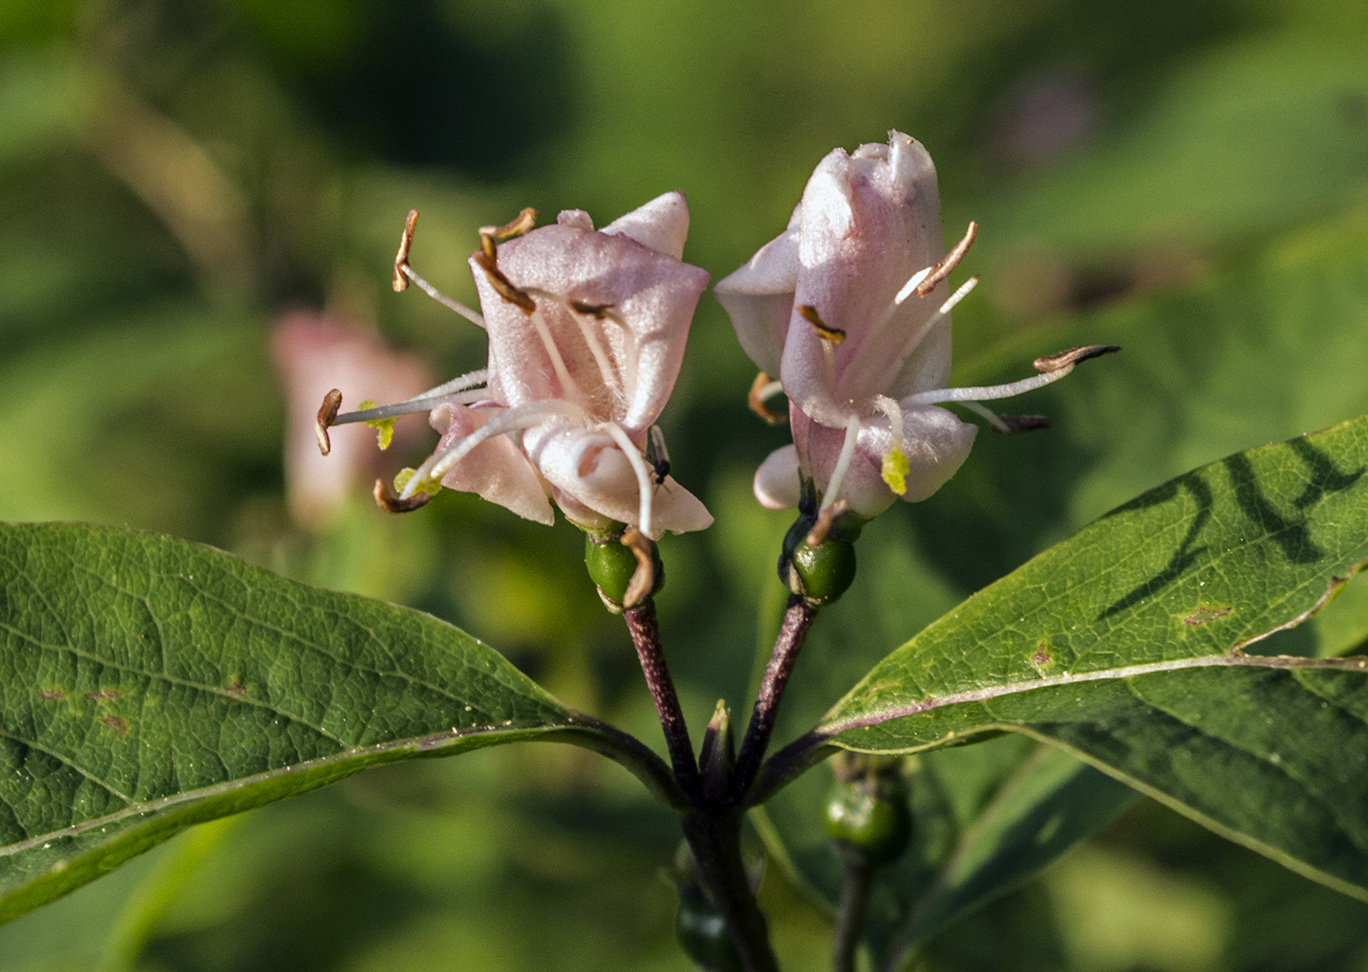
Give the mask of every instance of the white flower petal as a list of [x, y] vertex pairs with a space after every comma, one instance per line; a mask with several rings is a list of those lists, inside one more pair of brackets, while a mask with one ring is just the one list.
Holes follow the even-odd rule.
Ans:
[[[506, 435], [498, 435], [478, 445], [442, 478], [442, 485], [457, 490], [476, 493], [486, 500], [498, 504], [527, 519], [549, 525], [554, 522], [554, 514], [548, 499], [546, 486], [535, 469], [518, 447]], [[433, 410], [429, 421], [442, 435], [437, 451], [477, 430], [504, 410], [500, 408], [477, 409], [464, 406], [444, 404]]]
[[[950, 411], [934, 406], [917, 406], [903, 410], [903, 452], [910, 468], [905, 476], [906, 492], [900, 497], [908, 502], [927, 499], [951, 478], [967, 458], [978, 429], [976, 425], [963, 422]], [[840, 488], [839, 499], [844, 499], [856, 513], [869, 518], [883, 511], [897, 498], [883, 477], [883, 460], [894, 446], [887, 417], [881, 415], [861, 421], [854, 455]], [[795, 410], [792, 416], [795, 441], [806, 454], [810, 472], [820, 487], [829, 482], [845, 439], [845, 429], [821, 425]]]
[[619, 218], [604, 228], [603, 233], [628, 237], [657, 252], [678, 260], [682, 260], [689, 224], [688, 201], [682, 192], [673, 191], [661, 195]]
[[792, 315], [799, 267], [798, 254], [798, 230], [796, 220], [784, 233], [764, 246], [746, 264], [714, 286], [714, 295], [728, 313], [744, 350], [761, 371], [775, 377], [779, 375], [783, 346]]
[[753, 491], [759, 503], [768, 509], [779, 510], [794, 508], [798, 505], [801, 495], [801, 486], [798, 453], [794, 445], [787, 445], [771, 453], [757, 470], [753, 483]]
[[[524, 436], [524, 447], [545, 478], [555, 487], [557, 498], [567, 516], [587, 526], [598, 527], [611, 520], [638, 526], [640, 515], [640, 486], [631, 462], [607, 433], [581, 427], [560, 425], [531, 428]], [[664, 482], [655, 486], [652, 496], [653, 540], [667, 531], [677, 533], [703, 529], [713, 522], [702, 503], [668, 475]], [[605, 519], [600, 521], [575, 513], [575, 503]]]

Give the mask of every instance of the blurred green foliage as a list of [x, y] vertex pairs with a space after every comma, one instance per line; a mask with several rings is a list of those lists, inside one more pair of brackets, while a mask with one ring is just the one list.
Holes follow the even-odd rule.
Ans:
[[[1237, 294], [1269, 283], [1323, 225], [1362, 227], [1368, 211], [1368, 6], [1340, 0], [1211, 0], [1122, 5], [1076, 0], [669, 0], [651, 5], [630, 0], [6, 0], [0, 13], [0, 517], [124, 523], [211, 542], [299, 578], [398, 600], [435, 612], [496, 646], [555, 693], [654, 742], [659, 734], [626, 637], [582, 575], [582, 537], [564, 523], [549, 531], [468, 497], [446, 494], [418, 514], [386, 518], [367, 501], [364, 481], [328, 531], [313, 534], [290, 521], [280, 449], [288, 431], [268, 347], [273, 326], [290, 309], [320, 309], [364, 324], [452, 376], [483, 364], [483, 335], [419, 294], [390, 292], [389, 269], [405, 211], [423, 211], [412, 263], [454, 297], [475, 300], [464, 262], [481, 224], [504, 222], [522, 207], [587, 209], [602, 223], [672, 187], [689, 192], [694, 224], [686, 257], [721, 278], [782, 228], [814, 163], [833, 146], [880, 140], [894, 126], [925, 141], [938, 162], [948, 233], [977, 218], [981, 237], [966, 266], [985, 282], [956, 313], [962, 376], [1018, 370], [1078, 326], [1124, 325], [1141, 343], [1146, 320], [1178, 318], [1192, 338], [1109, 389], [1104, 361], [1049, 395], [1055, 439], [981, 440], [962, 477], [926, 505], [892, 511], [860, 543], [862, 599], [824, 616], [799, 672], [819, 713], [877, 659], [962, 597], [1114, 504], [1189, 466], [1343, 417], [1332, 405], [1361, 401], [1362, 377], [1317, 361], [1318, 316], [1356, 313], [1291, 278], [1301, 345], [1241, 345], [1237, 319], [1209, 340], [1210, 306], [1238, 316]], [[673, 894], [653, 873], [673, 855], [675, 826], [620, 769], [566, 747], [508, 749], [389, 769], [183, 837], [140, 862], [0, 931], [0, 969], [687, 969], [672, 941]], [[1024, 889], [993, 903], [935, 942], [925, 961], [938, 972], [1005, 968], [1105, 972], [1368, 969], [1366, 910], [1146, 803]], [[662, 623], [687, 712], [699, 729], [719, 695], [743, 711], [760, 603], [787, 520], [753, 505], [749, 475], [786, 434], [751, 420], [743, 401], [752, 373], [719, 307], [705, 296], [666, 425], [674, 471], [719, 517], [712, 531], [666, 541]], [[824, 922], [773, 867], [762, 892], [787, 969], [826, 967]], [[1123, 415], [1145, 449], [1129, 453], [1124, 421], [1103, 441], [1087, 432], [1094, 414]], [[1353, 643], [1357, 626], [1343, 622], [1300, 650]], [[383, 456], [391, 473], [431, 442], [423, 440]], [[1349, 257], [1339, 275], [1363, 274], [1364, 258]]]

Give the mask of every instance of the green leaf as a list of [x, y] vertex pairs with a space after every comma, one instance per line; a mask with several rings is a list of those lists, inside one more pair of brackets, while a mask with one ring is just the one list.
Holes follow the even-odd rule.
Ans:
[[324, 786], [373, 765], [412, 757], [449, 755], [484, 746], [535, 739], [576, 743], [620, 761], [669, 803], [677, 792], [662, 762], [632, 738], [562, 705], [491, 649], [456, 629], [421, 612], [290, 582], [211, 548], [157, 535], [75, 525], [0, 525], [0, 921], [11, 919], [93, 879], [189, 826]]
[[918, 752], [993, 731], [1014, 730], [1054, 743], [1225, 835], [1350, 895], [1368, 900], [1368, 658], [1312, 658], [1256, 655], [1246, 650], [1272, 631], [1301, 622], [1324, 605], [1368, 559], [1368, 415], [1320, 433], [1237, 454], [1174, 480], [1125, 505], [976, 595], [886, 658], [830, 712], [814, 732], [775, 758], [772, 782], [832, 745], [869, 752]]

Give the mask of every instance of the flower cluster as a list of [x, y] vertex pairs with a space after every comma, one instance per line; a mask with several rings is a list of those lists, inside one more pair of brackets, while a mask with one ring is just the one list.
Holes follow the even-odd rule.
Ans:
[[[481, 230], [482, 247], [470, 257], [483, 316], [435, 292], [406, 262], [416, 213], [411, 213], [395, 268], [396, 290], [414, 282], [488, 331], [488, 366], [402, 403], [337, 415], [340, 393], [332, 392], [319, 415], [319, 437], [326, 450], [328, 426], [357, 421], [383, 426], [405, 412], [426, 411], [442, 439], [429, 459], [388, 486], [377, 483], [376, 498], [390, 510], [415, 509], [442, 486], [476, 493], [529, 519], [551, 524], [553, 502], [573, 521], [593, 532], [631, 527], [647, 538], [701, 529], [712, 522], [701, 502], [671, 478], [657, 422], [678, 375], [690, 321], [709, 274], [681, 260], [690, 217], [682, 193], [660, 196], [598, 231], [583, 211], [562, 211], [555, 225], [536, 228], [530, 209], [508, 226]], [[958, 402], [1004, 432], [1045, 425], [1037, 416], [1003, 420], [979, 403], [1038, 388], [1067, 374], [1078, 362], [1115, 348], [1081, 348], [1035, 361], [1036, 376], [1003, 386], [950, 389], [951, 309], [974, 287], [974, 278], [950, 294], [946, 279], [974, 241], [975, 225], [948, 254], [943, 247], [935, 169], [924, 147], [896, 130], [886, 143], [834, 150], [818, 164], [786, 230], [715, 288], [744, 348], [762, 372], [757, 389], [787, 394], [793, 442], [765, 459], [755, 478], [755, 495], [769, 508], [804, 506], [804, 517], [830, 525], [837, 514], [854, 530], [899, 498], [913, 502], [932, 495], [964, 462], [978, 430], [940, 405]], [[809, 543], [820, 547], [825, 525]]]

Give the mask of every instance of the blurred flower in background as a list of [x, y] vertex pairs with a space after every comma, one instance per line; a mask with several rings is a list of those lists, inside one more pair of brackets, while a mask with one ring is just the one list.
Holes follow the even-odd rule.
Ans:
[[[293, 519], [309, 530], [322, 531], [334, 523], [345, 504], [387, 468], [374, 431], [363, 426], [333, 429], [330, 453], [325, 457], [320, 453], [316, 433], [316, 416], [326, 393], [340, 385], [362, 400], [381, 401], [402, 400], [418, 393], [432, 384], [430, 369], [416, 356], [392, 351], [374, 333], [335, 315], [312, 312], [293, 312], [280, 320], [271, 338], [272, 355], [287, 400], [284, 467], [287, 502]], [[426, 430], [421, 423], [408, 422], [395, 425], [393, 434], [401, 448], [419, 442]]]

